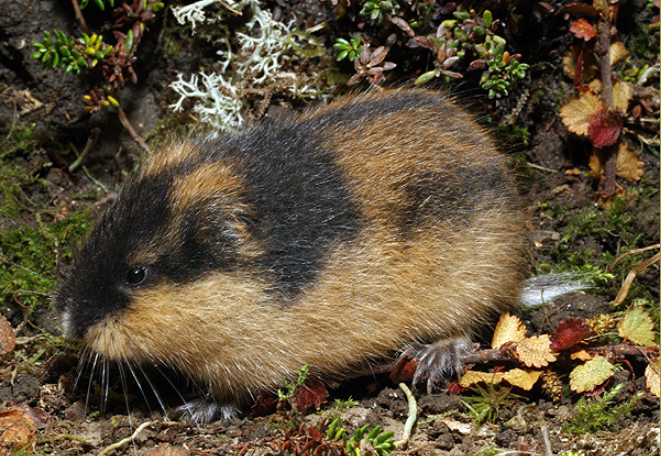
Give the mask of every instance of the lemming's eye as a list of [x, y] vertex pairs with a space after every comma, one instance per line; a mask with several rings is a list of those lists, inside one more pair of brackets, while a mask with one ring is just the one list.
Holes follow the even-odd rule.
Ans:
[[145, 267], [136, 265], [131, 267], [128, 271], [126, 276], [126, 280], [127, 284], [132, 285], [138, 285], [143, 282], [146, 276], [147, 271]]

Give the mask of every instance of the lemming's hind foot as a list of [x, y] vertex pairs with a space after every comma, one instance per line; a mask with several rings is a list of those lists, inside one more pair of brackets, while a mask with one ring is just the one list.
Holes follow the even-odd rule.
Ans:
[[398, 364], [410, 360], [417, 360], [417, 366], [412, 379], [413, 385], [426, 381], [427, 387], [427, 394], [431, 394], [435, 386], [440, 383], [448, 383], [451, 379], [460, 377], [464, 371], [463, 356], [475, 351], [475, 347], [468, 337], [459, 337], [452, 339], [443, 339], [431, 344], [422, 344], [410, 347], [401, 354]]
[[212, 399], [206, 397], [196, 399], [185, 403], [174, 410], [174, 415], [180, 419], [186, 420], [192, 423], [199, 425], [205, 424], [217, 419], [226, 420], [236, 418], [239, 414], [239, 410], [233, 403], [219, 403]]

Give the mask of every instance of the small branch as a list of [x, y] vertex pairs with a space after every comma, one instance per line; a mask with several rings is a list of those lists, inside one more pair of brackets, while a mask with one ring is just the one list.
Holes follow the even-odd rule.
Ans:
[[151, 153], [151, 150], [141, 137], [137, 133], [134, 129], [125, 113], [121, 107], [122, 106], [117, 106], [116, 108], [120, 121], [124, 127], [129, 133], [131, 136], [146, 153]]
[[100, 452], [99, 451], [99, 455], [103, 455], [122, 446], [127, 443], [129, 443], [135, 439], [145, 428], [156, 423], [153, 421], [149, 421], [140, 425], [132, 435], [113, 444], [107, 447]]
[[75, 13], [75, 15], [77, 19], [80, 24], [81, 28], [84, 33], [89, 34], [89, 29], [83, 16], [80, 10], [79, 5], [77, 0], [71, 0]]

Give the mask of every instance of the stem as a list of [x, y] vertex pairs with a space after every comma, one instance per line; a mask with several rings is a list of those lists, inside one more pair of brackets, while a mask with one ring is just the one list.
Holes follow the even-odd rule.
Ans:
[[125, 113], [121, 107], [121, 106], [116, 107], [116, 108], [120, 121], [124, 127], [129, 133], [131, 136], [146, 153], [151, 153], [151, 150], [141, 137], [137, 133], [134, 129]]
[[83, 16], [81, 11], [77, 0], [71, 0], [75, 13], [75, 15], [80, 24], [81, 28], [84, 33], [89, 34], [89, 29]]
[[[600, 61], [600, 70], [602, 86], [601, 96], [601, 100], [607, 112], [612, 114], [613, 110], [613, 89], [612, 70], [610, 58], [611, 37], [615, 32], [615, 28], [614, 24], [616, 19], [619, 0], [610, 0], [608, 10], [600, 14], [600, 19], [598, 25], [598, 41], [595, 49]], [[616, 158], [618, 147], [618, 141], [614, 144], [606, 147], [602, 149], [605, 160], [603, 181], [600, 187], [600, 191], [603, 197], [607, 198], [615, 193], [616, 189]]]

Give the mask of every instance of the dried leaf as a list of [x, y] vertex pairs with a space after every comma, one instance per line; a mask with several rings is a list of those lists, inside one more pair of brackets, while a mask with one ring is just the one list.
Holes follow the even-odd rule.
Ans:
[[580, 349], [579, 350], [573, 351], [570, 356], [570, 359], [575, 360], [583, 361], [587, 361], [593, 358], [586, 350]]
[[606, 109], [602, 109], [595, 112], [595, 113], [588, 121], [588, 135], [595, 148], [603, 148], [615, 144], [618, 139], [622, 129], [622, 125], [620, 119], [612, 112]]
[[11, 325], [8, 321], [4, 316], [0, 315], [0, 354], [4, 354], [10, 352], [14, 349], [16, 340], [14, 331]]
[[628, 110], [629, 103], [632, 98], [631, 88], [629, 84], [623, 81], [618, 80], [614, 85], [613, 90], [613, 100], [614, 108], [625, 114]]
[[570, 3], [564, 6], [566, 12], [573, 14], [578, 14], [596, 17], [598, 13], [593, 6], [586, 3], [576, 2], [578, 3]]
[[308, 379], [296, 395], [296, 406], [299, 411], [303, 412], [314, 406], [316, 410], [322, 405], [328, 402], [328, 398], [329, 394], [325, 385], [323, 382], [317, 379]]
[[391, 22], [403, 31], [404, 31], [407, 36], [411, 37], [415, 36], [415, 33], [408, 23], [407, 21], [402, 18], [397, 16], [393, 16], [392, 18], [391, 16]]
[[502, 381], [504, 374], [501, 372], [492, 373], [476, 371], [470, 371], [470, 370], [464, 374], [459, 382], [459, 385], [465, 388], [478, 383], [498, 384]]
[[581, 50], [578, 46], [571, 46], [570, 51], [567, 51], [562, 59], [563, 65], [563, 69], [568, 76], [573, 79], [575, 78], [576, 72], [577, 59], [579, 54]]
[[517, 342], [525, 338], [526, 334], [526, 328], [518, 317], [506, 313], [502, 315], [494, 331], [494, 334], [492, 340], [492, 349], [500, 349], [504, 343], [511, 342]]
[[542, 373], [541, 371], [529, 371], [517, 368], [511, 370], [504, 373], [503, 380], [507, 381], [510, 385], [516, 386], [525, 390], [530, 391], [534, 385], [539, 379]]
[[634, 181], [638, 181], [644, 173], [644, 163], [637, 152], [629, 147], [626, 143], [622, 142], [619, 145], [616, 160], [616, 175], [629, 182]]
[[646, 385], [650, 392], [658, 397], [660, 396], [660, 378], [658, 360], [655, 362], [651, 362], [647, 367], [645, 371]]
[[551, 343], [549, 335], [543, 335], [541, 336], [535, 336], [519, 341], [516, 346], [516, 353], [517, 359], [528, 367], [538, 367], [536, 368], [547, 366], [550, 362], [554, 362], [557, 358], [550, 348]]
[[142, 456], [189, 456], [189, 451], [185, 447], [181, 446], [174, 446], [168, 443], [162, 443], [157, 446], [149, 449], [142, 454]]
[[629, 54], [624, 45], [620, 42], [613, 42], [609, 50], [611, 65], [613, 65], [619, 62], [628, 56]]
[[375, 49], [370, 58], [369, 65], [373, 67], [380, 64], [384, 60], [387, 55], [389, 50], [385, 47], [384, 46], [380, 46], [376, 49]]
[[551, 334], [551, 350], [556, 352], [568, 349], [594, 334], [589, 325], [581, 320], [580, 318], [571, 318], [561, 322], [558, 326], [555, 333]]
[[607, 2], [606, 0], [593, 0], [593, 5], [594, 9], [598, 12], [606, 12], [608, 11], [608, 7]]
[[632, 306], [628, 308], [623, 319], [618, 322], [618, 335], [623, 338], [630, 340], [640, 345], [647, 346], [651, 346], [656, 345], [654, 341], [653, 324], [649, 313], [638, 306]]
[[590, 391], [611, 377], [614, 373], [614, 365], [601, 355], [596, 355], [592, 360], [588, 361], [584, 364], [576, 367], [570, 374], [570, 386], [572, 390], [578, 393], [586, 391]]
[[587, 136], [588, 134], [589, 121], [597, 111], [603, 109], [603, 105], [598, 96], [591, 91], [583, 92], [578, 98], [571, 99], [561, 107], [560, 114], [563, 122], [570, 131], [580, 135]]
[[588, 41], [595, 37], [597, 35], [596, 31], [592, 25], [586, 20], [581, 18], [571, 23], [570, 31], [578, 38], [583, 40]]
[[0, 413], [0, 432], [3, 432], [0, 436], [0, 446], [12, 448], [25, 448], [35, 440], [35, 434], [34, 421], [26, 413], [21, 410], [15, 409], [10, 409]]

